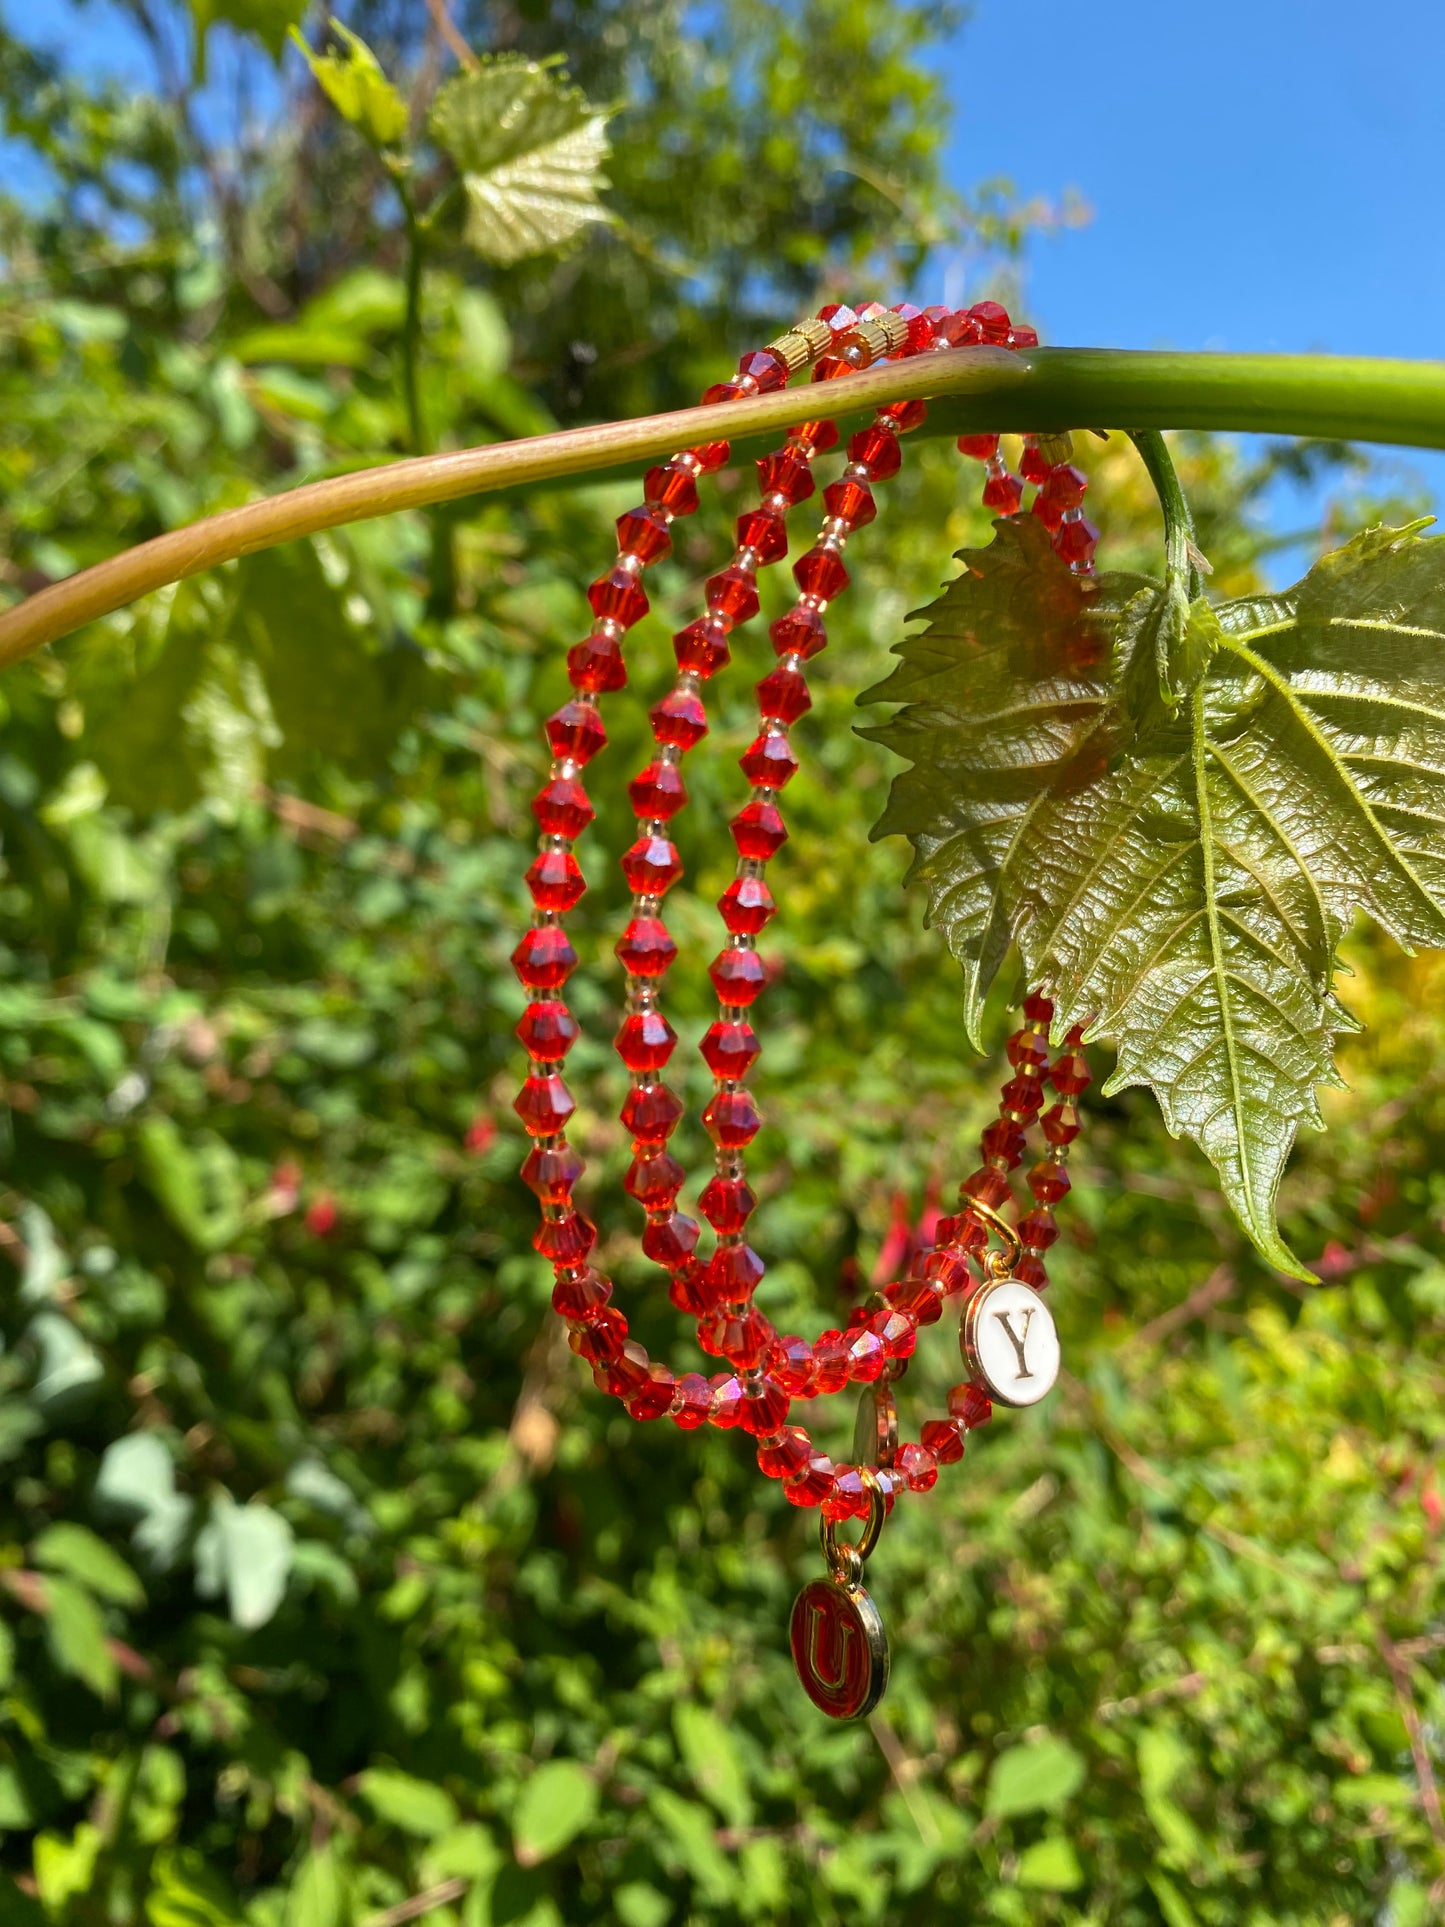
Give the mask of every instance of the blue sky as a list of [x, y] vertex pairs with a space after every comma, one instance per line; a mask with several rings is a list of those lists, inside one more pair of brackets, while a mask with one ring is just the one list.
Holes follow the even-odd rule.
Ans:
[[[1027, 306], [1048, 340], [1060, 344], [1248, 351], [1333, 352], [1445, 359], [1445, 6], [1434, 0], [1363, 6], [1338, 0], [1210, 0], [1208, 7], [1174, 0], [980, 1], [943, 63], [957, 111], [949, 168], [961, 186], [990, 171], [1010, 173], [1021, 193], [1053, 197], [1073, 185], [1095, 211], [1088, 226], [1036, 242], [1026, 268]], [[1410, 453], [1399, 458], [1445, 504], [1445, 457]], [[1285, 520], [1309, 510], [1299, 497], [1275, 505]]]

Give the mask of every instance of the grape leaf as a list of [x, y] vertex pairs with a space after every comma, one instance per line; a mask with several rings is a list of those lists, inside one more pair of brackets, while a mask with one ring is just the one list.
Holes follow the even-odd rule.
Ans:
[[1204, 643], [1189, 668], [1194, 687], [1174, 710], [1159, 698], [1157, 646], [1160, 587], [1123, 575], [1074, 580], [1030, 519], [1006, 525], [931, 608], [929, 629], [899, 645], [900, 669], [864, 699], [905, 702], [891, 722], [864, 732], [909, 758], [875, 834], [908, 834], [930, 909], [965, 969], [969, 1033], [977, 1040], [981, 1002], [1013, 941], [1028, 978], [1055, 997], [1058, 1029], [1077, 1022], [1119, 1046], [1114, 1088], [1152, 1086], [1171, 1132], [1191, 1136], [1212, 1160], [1241, 1225], [1272, 1264], [1308, 1278], [1275, 1229], [1276, 1189], [1300, 1122], [1319, 1123], [1315, 1088], [1335, 1079], [1334, 1040], [1352, 1022], [1331, 990], [1337, 941], [1358, 908], [1407, 944], [1445, 945], [1445, 544], [1408, 529], [1371, 531], [1321, 561], [1293, 590], [1224, 604], [1190, 619]]
[[332, 18], [328, 23], [342, 50], [315, 54], [296, 26], [290, 26], [290, 39], [298, 47], [317, 82], [339, 113], [376, 148], [392, 147], [403, 140], [409, 118], [406, 104], [393, 84], [387, 78], [370, 47], [339, 20]]
[[467, 201], [465, 239], [487, 260], [504, 266], [566, 245], [590, 222], [606, 222], [612, 217], [595, 197], [608, 184], [599, 171], [610, 147], [604, 130], [607, 116], [557, 74], [554, 62], [539, 63], [509, 53], [482, 60], [475, 68], [450, 80], [439, 90], [429, 118], [429, 133], [460, 170]]

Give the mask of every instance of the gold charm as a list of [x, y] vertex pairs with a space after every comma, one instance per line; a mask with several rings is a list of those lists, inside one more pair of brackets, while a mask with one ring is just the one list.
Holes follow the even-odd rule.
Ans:
[[831, 1577], [807, 1584], [794, 1603], [790, 1625], [790, 1643], [796, 1669], [805, 1691], [822, 1712], [838, 1719], [862, 1718], [880, 1702], [888, 1683], [889, 1645], [877, 1607], [861, 1584], [864, 1563], [877, 1544], [885, 1514], [882, 1491], [870, 1466], [862, 1467], [862, 1474], [870, 1495], [869, 1517], [857, 1545], [839, 1541], [834, 1520], [821, 1520], [821, 1543]]

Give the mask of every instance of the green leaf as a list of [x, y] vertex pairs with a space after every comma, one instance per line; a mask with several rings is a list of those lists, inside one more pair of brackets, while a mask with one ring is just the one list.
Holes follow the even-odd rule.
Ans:
[[70, 1900], [90, 1891], [103, 1838], [99, 1828], [86, 1821], [80, 1824], [69, 1839], [50, 1833], [38, 1834], [33, 1847], [34, 1876], [39, 1895], [52, 1919], [64, 1914]]
[[274, 59], [279, 59], [289, 31], [293, 33], [306, 12], [306, 0], [190, 0], [191, 12], [196, 24], [198, 37], [203, 37], [213, 23], [224, 22], [241, 32], [250, 34], [262, 42]]
[[136, 1135], [137, 1162], [141, 1173], [172, 1223], [198, 1252], [217, 1251], [232, 1241], [241, 1229], [245, 1195], [237, 1158], [223, 1139], [206, 1132], [184, 1137], [172, 1118], [157, 1113], [140, 1120]]
[[1138, 1082], [1154, 1088], [1171, 1133], [1189, 1135], [1210, 1157], [1242, 1226], [1272, 1264], [1309, 1279], [1275, 1229], [1276, 1189], [1300, 1122], [1319, 1125], [1316, 1087], [1334, 1080], [1334, 1040], [1351, 1022], [1331, 991], [1337, 941], [1359, 908], [1407, 944], [1445, 944], [1445, 547], [1410, 530], [1374, 530], [1322, 561], [1288, 594], [1229, 603], [1191, 622], [1213, 650], [1202, 678], [1176, 714], [1138, 699], [1154, 668], [1150, 607], [1137, 578], [1105, 575], [1092, 585], [1073, 581], [1039, 529], [1008, 524], [935, 604], [929, 630], [899, 646], [903, 666], [872, 695], [909, 704], [892, 722], [867, 733], [910, 758], [877, 831], [909, 834], [931, 909], [965, 968], [970, 1029], [976, 1037], [981, 1000], [1014, 940], [1028, 979], [1054, 996], [1058, 1028], [1079, 1022], [1119, 1046], [1112, 1091]]
[[379, 149], [399, 144], [406, 131], [408, 116], [406, 104], [383, 72], [369, 46], [334, 16], [329, 22], [329, 29], [341, 44], [341, 51], [315, 54], [294, 24], [290, 28], [290, 37], [301, 52], [317, 82], [341, 115]]
[[287, 1897], [286, 1927], [347, 1927], [351, 1918], [350, 1883], [335, 1843], [329, 1842], [324, 1846], [308, 1854], [293, 1882]]
[[146, 1916], [152, 1927], [244, 1927], [240, 1910], [222, 1880], [208, 1866], [195, 1849], [175, 1848], [160, 1852], [153, 1863], [152, 1888], [146, 1899]]
[[122, 1607], [139, 1608], [145, 1605], [145, 1593], [133, 1570], [112, 1548], [87, 1528], [70, 1522], [58, 1522], [45, 1530], [30, 1549], [33, 1562], [41, 1568], [61, 1572], [81, 1581], [92, 1592]]
[[742, 1828], [751, 1824], [753, 1810], [736, 1744], [731, 1732], [711, 1709], [684, 1700], [674, 1710], [674, 1726], [682, 1759], [696, 1786], [733, 1827]]
[[1065, 1836], [1051, 1835], [1031, 1845], [1019, 1857], [1015, 1879], [1020, 1886], [1050, 1892], [1074, 1892], [1084, 1884], [1084, 1875], [1071, 1842]]
[[1155, 1896], [1167, 1927], [1198, 1927], [1196, 1915], [1178, 1888], [1161, 1872], [1153, 1871], [1146, 1875], [1149, 1885]]
[[736, 1866], [717, 1843], [713, 1818], [705, 1807], [682, 1798], [666, 1787], [657, 1787], [650, 1796], [649, 1805], [666, 1832], [676, 1855], [697, 1886], [700, 1899], [707, 1905], [725, 1906], [737, 1897], [740, 1888]]
[[207, 1523], [197, 1537], [195, 1551], [198, 1589], [210, 1596], [225, 1591], [232, 1621], [248, 1631], [264, 1626], [274, 1615], [283, 1598], [291, 1568], [293, 1536], [289, 1522], [259, 1500], [238, 1506], [225, 1491], [216, 1493]]
[[359, 1775], [358, 1790], [380, 1820], [419, 1838], [434, 1839], [446, 1834], [458, 1825], [457, 1805], [443, 1787], [394, 1770], [372, 1769]]
[[133, 1545], [159, 1569], [167, 1570], [174, 1564], [191, 1526], [193, 1501], [176, 1491], [174, 1463], [163, 1442], [153, 1433], [140, 1431], [112, 1441], [103, 1454], [94, 1489], [97, 1512], [102, 1516], [116, 1516], [133, 1523]]
[[107, 1630], [101, 1609], [89, 1592], [70, 1579], [52, 1578], [47, 1581], [45, 1611], [47, 1640], [55, 1664], [64, 1672], [81, 1680], [102, 1698], [113, 1698], [118, 1680], [118, 1666], [107, 1645]]
[[542, 1764], [522, 1786], [512, 1817], [515, 1854], [522, 1866], [533, 1866], [559, 1852], [592, 1822], [598, 1807], [598, 1792], [595, 1780], [576, 1761], [561, 1759]]
[[1086, 1769], [1083, 1757], [1062, 1739], [1049, 1737], [1007, 1749], [996, 1758], [989, 1779], [985, 1804], [987, 1813], [1002, 1818], [1042, 1810], [1058, 1810], [1083, 1784]]
[[537, 63], [511, 53], [482, 60], [475, 69], [457, 76], [439, 90], [429, 118], [429, 133], [460, 171], [467, 199], [466, 239], [485, 259], [504, 266], [566, 245], [589, 223], [611, 219], [595, 196], [607, 183], [599, 171], [609, 149], [605, 131], [606, 116], [556, 73], [555, 63]]

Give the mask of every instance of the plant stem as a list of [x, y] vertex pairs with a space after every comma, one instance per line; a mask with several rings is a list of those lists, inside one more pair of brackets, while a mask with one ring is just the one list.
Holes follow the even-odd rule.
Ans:
[[1199, 595], [1201, 587], [1199, 572], [1193, 559], [1194, 526], [1192, 513], [1168, 448], [1159, 430], [1129, 430], [1129, 436], [1141, 456], [1159, 499], [1164, 523], [1167, 577], [1181, 585], [1190, 601]]
[[409, 182], [403, 168], [399, 165], [389, 169], [404, 213], [407, 248], [405, 275], [405, 312], [402, 339], [403, 385], [408, 422], [408, 443], [414, 455], [421, 456], [428, 452], [419, 391], [419, 371], [422, 273], [425, 251], [425, 237]]
[[[921, 434], [1053, 430], [1121, 420], [1140, 428], [1233, 429], [1445, 448], [1445, 364], [1320, 357], [1237, 356], [1067, 349], [1011, 352], [972, 347], [882, 366], [829, 386], [828, 403], [842, 424], [868, 417], [885, 402], [914, 398], [936, 400]], [[799, 394], [786, 392], [446, 454], [420, 456], [310, 484], [226, 511], [138, 546], [50, 587], [0, 615], [0, 668], [170, 582], [282, 542], [361, 519], [497, 490], [598, 477], [724, 435], [741, 452], [784, 431], [800, 414]]]

